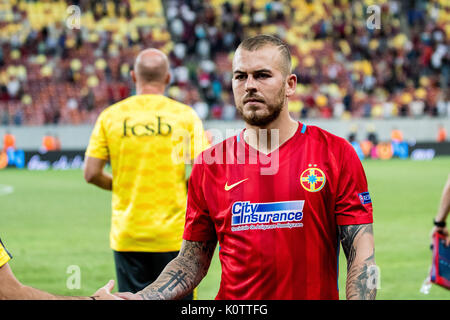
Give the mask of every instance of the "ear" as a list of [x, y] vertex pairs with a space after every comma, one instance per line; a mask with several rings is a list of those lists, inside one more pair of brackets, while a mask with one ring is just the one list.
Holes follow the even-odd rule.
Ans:
[[286, 81], [286, 96], [289, 97], [295, 94], [295, 93], [297, 86], [297, 78], [295, 74], [291, 74], [287, 76]]
[[130, 72], [131, 77], [133, 82], [136, 83], [136, 75], [134, 71], [132, 69]]
[[171, 76], [170, 71], [169, 74], [168, 72], [165, 80], [165, 84], [166, 86], [170, 84], [171, 78]]

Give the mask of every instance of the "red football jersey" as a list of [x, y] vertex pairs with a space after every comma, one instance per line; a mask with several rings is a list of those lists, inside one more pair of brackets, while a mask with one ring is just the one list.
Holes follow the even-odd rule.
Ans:
[[345, 140], [317, 127], [300, 123], [295, 135], [269, 155], [261, 154], [244, 141], [242, 132], [206, 150], [197, 158], [189, 181], [188, 198], [184, 239], [194, 241], [218, 240], [220, 245], [219, 256], [222, 268], [221, 285], [216, 299], [338, 299], [338, 258], [339, 252], [338, 225], [347, 225], [372, 223], [372, 205], [363, 168], [352, 146]]

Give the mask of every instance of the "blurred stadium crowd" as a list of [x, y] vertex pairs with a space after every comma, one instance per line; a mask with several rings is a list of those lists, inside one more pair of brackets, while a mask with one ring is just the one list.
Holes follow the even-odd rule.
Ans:
[[[170, 55], [173, 79], [168, 95], [193, 107], [202, 119], [217, 119], [232, 120], [237, 118], [231, 91], [231, 57], [236, 46], [243, 38], [259, 33], [277, 34], [290, 45], [293, 56], [293, 69], [299, 79], [298, 91], [288, 106], [296, 118], [331, 118], [371, 117], [375, 118], [439, 116], [450, 117], [450, 2], [446, 0], [365, 0], [361, 1], [339, 0], [281, 0], [277, 1], [243, 0], [65, 0], [34, 1], [30, 0], [0, 0], [0, 124], [31, 125], [92, 123], [104, 108], [132, 94], [134, 89], [129, 74], [135, 57], [142, 48], [156, 47]], [[366, 11], [371, 4], [380, 8], [379, 28], [373, 26], [372, 11]], [[77, 5], [82, 15], [77, 26], [77, 12], [67, 8]]]

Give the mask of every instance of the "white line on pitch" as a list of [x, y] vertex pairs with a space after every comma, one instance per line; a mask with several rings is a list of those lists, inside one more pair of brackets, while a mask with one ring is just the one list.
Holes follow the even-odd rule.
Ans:
[[14, 192], [14, 188], [12, 186], [6, 185], [1, 185], [0, 183], [0, 196], [6, 195], [10, 194]]

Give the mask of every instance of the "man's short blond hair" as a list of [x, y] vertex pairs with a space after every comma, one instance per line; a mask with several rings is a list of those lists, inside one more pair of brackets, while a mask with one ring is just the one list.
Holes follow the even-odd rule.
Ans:
[[255, 51], [269, 45], [273, 46], [278, 47], [282, 58], [282, 71], [285, 76], [290, 75], [292, 66], [291, 58], [291, 54], [288, 45], [279, 38], [275, 36], [263, 34], [264, 35], [259, 35], [252, 37], [246, 39], [241, 42], [237, 49], [244, 49], [248, 51]]

